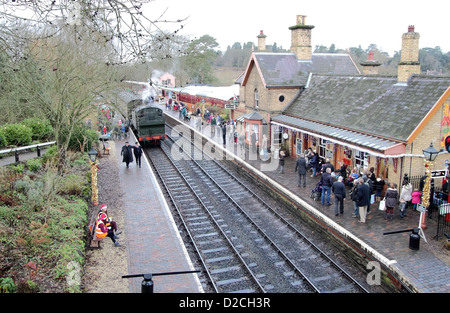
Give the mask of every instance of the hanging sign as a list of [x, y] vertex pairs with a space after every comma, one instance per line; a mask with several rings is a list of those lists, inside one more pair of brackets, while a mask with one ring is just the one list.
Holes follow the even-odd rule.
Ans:
[[437, 170], [431, 171], [431, 177], [433, 178], [437, 178], [446, 177], [446, 170], [444, 169], [442, 170]]

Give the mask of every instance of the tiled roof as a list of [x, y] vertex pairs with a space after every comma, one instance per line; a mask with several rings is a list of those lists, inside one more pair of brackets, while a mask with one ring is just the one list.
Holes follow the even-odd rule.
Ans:
[[413, 76], [406, 84], [397, 84], [397, 77], [375, 76], [312, 75], [309, 86], [284, 109], [283, 115], [298, 117], [303, 119], [354, 131], [405, 142], [426, 115], [450, 86], [450, 77]]
[[256, 52], [254, 56], [267, 87], [301, 87], [306, 86], [309, 73], [318, 73], [348, 75], [356, 75], [360, 73], [357, 67], [354, 63], [349, 55], [345, 54], [320, 54], [322, 53], [313, 54], [311, 60], [298, 60], [295, 53], [278, 53]]
[[267, 124], [267, 122], [265, 120], [258, 112], [253, 111], [249, 113], [243, 115], [238, 118], [237, 117], [237, 121], [243, 122], [245, 120], [243, 119], [252, 120], [258, 120], [262, 121], [262, 124]]
[[308, 74], [309, 73], [300, 71], [296, 55], [293, 53], [256, 53], [254, 54], [265, 81], [267, 87], [279, 86], [286, 87], [290, 87], [294, 86], [298, 87], [306, 85]]
[[355, 75], [360, 74], [360, 72], [349, 55], [347, 54], [316, 53], [312, 55], [312, 61], [299, 60], [300, 70], [310, 72], [317, 74], [326, 74], [349, 75]]

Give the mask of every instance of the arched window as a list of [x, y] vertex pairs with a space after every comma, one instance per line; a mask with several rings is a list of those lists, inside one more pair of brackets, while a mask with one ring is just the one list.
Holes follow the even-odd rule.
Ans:
[[259, 96], [258, 91], [256, 88], [254, 91], [254, 107], [257, 108], [258, 108], [259, 102]]

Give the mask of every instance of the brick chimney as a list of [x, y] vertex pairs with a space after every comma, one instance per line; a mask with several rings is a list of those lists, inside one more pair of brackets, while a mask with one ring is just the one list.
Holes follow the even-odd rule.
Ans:
[[311, 60], [312, 58], [311, 33], [311, 30], [315, 27], [311, 25], [306, 25], [306, 15], [297, 15], [297, 24], [288, 28], [291, 30], [291, 46], [290, 51], [296, 54], [298, 59], [303, 60]]
[[265, 38], [267, 37], [263, 32], [263, 30], [261, 30], [259, 35], [257, 36], [258, 40], [258, 51], [265, 51], [266, 49], [266, 42]]
[[374, 75], [378, 74], [378, 67], [382, 64], [374, 60], [374, 52], [369, 50], [368, 59], [369, 60], [363, 61], [359, 64], [363, 67], [363, 74], [366, 75]]
[[407, 82], [411, 75], [416, 74], [420, 74], [421, 70], [419, 60], [419, 40], [420, 36], [419, 33], [415, 32], [415, 29], [413, 25], [408, 26], [408, 32], [402, 35], [402, 40], [401, 59], [398, 66], [398, 82]]

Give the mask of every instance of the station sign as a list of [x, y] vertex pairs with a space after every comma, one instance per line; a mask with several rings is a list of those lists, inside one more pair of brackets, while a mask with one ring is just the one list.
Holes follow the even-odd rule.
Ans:
[[447, 170], [445, 169], [441, 170], [435, 170], [431, 171], [431, 177], [434, 178], [441, 178], [446, 177], [447, 173]]
[[417, 204], [416, 210], [419, 212], [424, 213], [426, 212], [426, 208], [425, 206], [421, 204]]
[[229, 102], [225, 104], [225, 108], [228, 109], [237, 109], [235, 108], [239, 105], [239, 101], [237, 100], [230, 100]]

